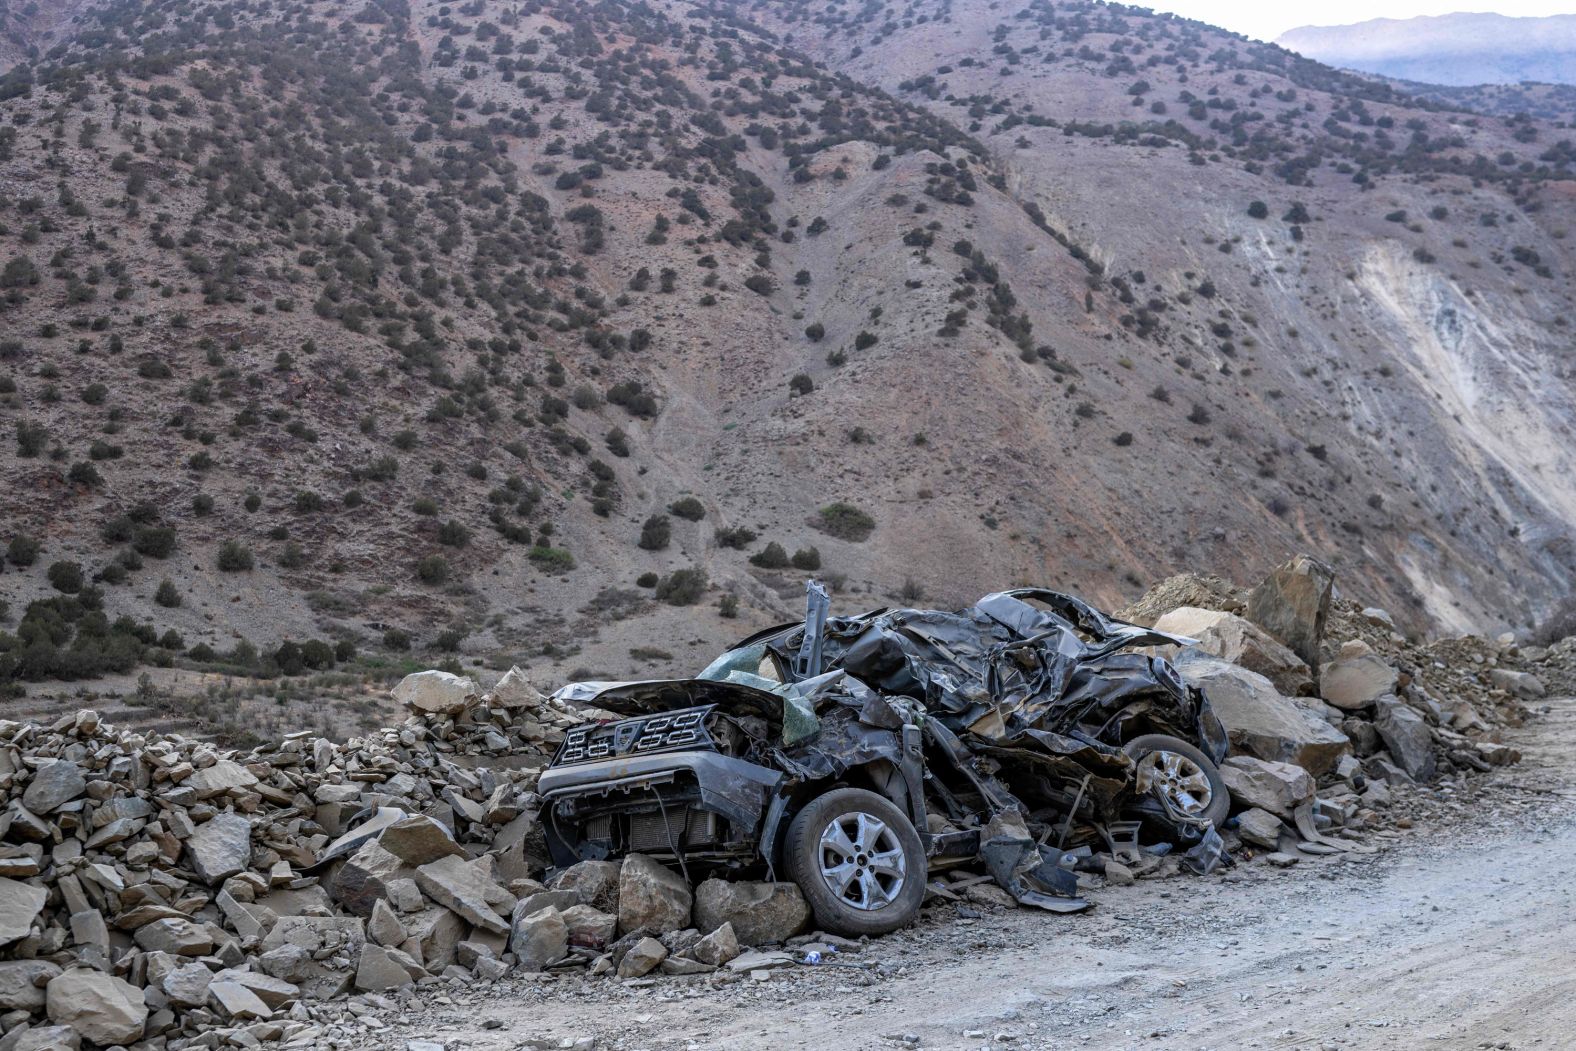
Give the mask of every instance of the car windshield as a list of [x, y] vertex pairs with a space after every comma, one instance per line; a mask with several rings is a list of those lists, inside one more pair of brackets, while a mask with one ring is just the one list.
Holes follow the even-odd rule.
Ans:
[[698, 674], [696, 678], [710, 681], [738, 683], [771, 692], [780, 691], [782, 680], [764, 642], [727, 651], [720, 655]]

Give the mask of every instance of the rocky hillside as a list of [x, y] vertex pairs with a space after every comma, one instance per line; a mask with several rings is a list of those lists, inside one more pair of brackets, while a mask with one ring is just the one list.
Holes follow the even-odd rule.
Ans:
[[[723, 638], [793, 613], [804, 574], [821, 572], [857, 607], [906, 594], [943, 604], [1024, 580], [1059, 585], [1113, 606], [1177, 567], [1256, 575], [1299, 548], [1325, 555], [1408, 627], [1526, 627], [1570, 589], [1576, 566], [1571, 374], [1571, 136], [1549, 122], [1463, 114], [1209, 27], [1133, 9], [1075, 3], [652, 3], [162, 0], [9, 9], [3, 26], [13, 63], [0, 79], [0, 411], [7, 616], [0, 674], [35, 679], [128, 668], [143, 659], [296, 670], [410, 645], [616, 675], [700, 663]], [[282, 638], [322, 641], [277, 654]]]

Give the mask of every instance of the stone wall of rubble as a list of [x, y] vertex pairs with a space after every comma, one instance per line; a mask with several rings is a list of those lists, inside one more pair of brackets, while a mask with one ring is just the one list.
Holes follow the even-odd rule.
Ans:
[[[0, 1051], [111, 1047], [328, 1046], [366, 1025], [347, 993], [373, 998], [441, 978], [496, 979], [513, 970], [571, 966], [626, 978], [756, 965], [750, 947], [785, 942], [806, 929], [811, 913], [793, 884], [707, 880], [696, 887], [649, 857], [580, 864], [545, 883], [535, 781], [567, 726], [586, 716], [556, 708], [515, 670], [484, 696], [470, 680], [432, 671], [407, 678], [395, 692], [412, 714], [403, 724], [341, 745], [302, 733], [244, 755], [184, 737], [118, 733], [87, 710], [51, 725], [0, 723]], [[1392, 820], [1395, 794], [1446, 769], [1477, 770], [1516, 759], [1499, 730], [1523, 719], [1549, 680], [1567, 689], [1576, 665], [1576, 639], [1541, 651], [1519, 651], [1512, 640], [1454, 639], [1418, 646], [1395, 634], [1385, 615], [1334, 599], [1327, 569], [1299, 559], [1250, 592], [1199, 577], [1167, 580], [1128, 615], [1201, 640], [1175, 657], [1184, 675], [1207, 688], [1234, 749], [1223, 769], [1237, 813], [1223, 832], [1234, 851], [1293, 862], [1297, 854], [1362, 849], [1362, 833]], [[1100, 859], [1107, 883], [1174, 874], [1176, 858], [1143, 852]], [[316, 862], [360, 814], [381, 809], [390, 817], [328, 865]], [[934, 879], [933, 896], [984, 901], [993, 889], [973, 876]]]

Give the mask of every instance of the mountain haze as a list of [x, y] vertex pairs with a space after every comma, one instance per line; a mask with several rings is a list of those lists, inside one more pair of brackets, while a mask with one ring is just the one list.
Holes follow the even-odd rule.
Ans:
[[[956, 0], [736, 3], [161, 0], [7, 9], [0, 95], [0, 428], [0, 521], [41, 550], [5, 565], [11, 631], [28, 600], [57, 594], [47, 568], [64, 559], [99, 577], [105, 607], [217, 649], [307, 637], [444, 647], [624, 674], [640, 643], [707, 645], [794, 612], [811, 566], [844, 590], [839, 609], [921, 596], [945, 603], [1023, 581], [1058, 585], [1114, 606], [1173, 570], [1217, 568], [1246, 580], [1304, 549], [1336, 561], [1349, 585], [1412, 627], [1526, 627], [1576, 580], [1572, 357], [1572, 134], [1552, 122], [1464, 113], [1201, 24], [1114, 5]], [[738, 598], [739, 620], [718, 617], [721, 595]]]
[[1375, 19], [1344, 26], [1307, 26], [1287, 31], [1275, 43], [1320, 62], [1408, 81], [1451, 86], [1524, 83], [1576, 84], [1576, 14], [1541, 17], [1513, 17], [1490, 13], [1457, 13], [1404, 19]]

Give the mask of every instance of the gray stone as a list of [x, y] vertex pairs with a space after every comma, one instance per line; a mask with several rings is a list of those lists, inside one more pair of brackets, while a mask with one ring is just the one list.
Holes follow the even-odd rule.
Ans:
[[374, 904], [367, 928], [368, 936], [379, 945], [388, 946], [396, 946], [405, 941], [407, 934], [392, 906], [387, 901], [379, 899]]
[[577, 904], [562, 910], [562, 916], [568, 932], [569, 943], [575, 946], [598, 949], [603, 948], [615, 938], [617, 921], [616, 915], [603, 912], [589, 905]]
[[46, 1007], [49, 1020], [54, 1024], [71, 1027], [81, 1038], [103, 1046], [128, 1045], [143, 1039], [148, 1012], [141, 990], [117, 977], [98, 971], [79, 969], [64, 972], [51, 980], [46, 988]]
[[185, 842], [186, 857], [192, 869], [209, 885], [215, 885], [245, 869], [251, 855], [251, 823], [238, 813], [219, 813], [198, 828]]
[[0, 1009], [36, 1011], [45, 1005], [45, 988], [48, 982], [61, 973], [61, 968], [53, 963], [41, 960], [16, 960], [0, 962]]
[[457, 857], [449, 856], [419, 867], [415, 875], [417, 885], [432, 900], [450, 909], [473, 925], [501, 934], [509, 934], [510, 924], [498, 913], [500, 909], [507, 913], [516, 903], [514, 897], [492, 880], [482, 861], [467, 861]]
[[710, 933], [702, 937], [687, 953], [699, 962], [713, 966], [720, 966], [727, 963], [739, 955], [741, 948], [731, 923], [725, 922]]
[[382, 848], [400, 859], [411, 868], [419, 867], [449, 856], [465, 857], [465, 851], [456, 843], [448, 829], [433, 818], [422, 815], [414, 815], [394, 823], [380, 833], [378, 841]]
[[48, 898], [48, 891], [42, 887], [0, 876], [0, 947], [28, 936], [31, 931], [33, 922], [42, 911]]
[[1136, 882], [1135, 874], [1128, 866], [1114, 859], [1110, 859], [1103, 864], [1104, 874], [1107, 883], [1113, 886], [1130, 886]]
[[162, 951], [172, 955], [193, 957], [207, 955], [214, 947], [213, 939], [205, 928], [188, 920], [170, 918], [157, 920], [142, 926], [136, 931], [135, 938], [137, 945], [145, 951]]
[[22, 804], [31, 812], [38, 815], [48, 815], [65, 804], [81, 797], [86, 792], [86, 781], [81, 769], [76, 763], [62, 759], [53, 759], [43, 763], [34, 771], [33, 776], [22, 796]]
[[192, 789], [198, 799], [208, 799], [231, 791], [250, 789], [258, 784], [258, 778], [240, 764], [230, 760], [220, 760], [209, 766], [198, 770], [182, 783], [182, 787]]
[[1246, 842], [1273, 850], [1278, 848], [1280, 832], [1282, 825], [1281, 819], [1268, 811], [1254, 807], [1238, 815], [1238, 832], [1242, 839]]
[[237, 982], [216, 980], [209, 984], [209, 1003], [230, 1019], [238, 1021], [271, 1018], [273, 1012], [253, 991]]
[[618, 978], [638, 978], [656, 968], [668, 956], [668, 950], [658, 939], [650, 937], [643, 937], [636, 942], [624, 955], [617, 968]]
[[196, 1007], [204, 1005], [208, 998], [208, 990], [213, 978], [213, 972], [205, 965], [198, 963], [189, 963], [173, 969], [164, 976], [161, 987], [172, 1005], [184, 1007]]
[[334, 875], [329, 887], [330, 896], [349, 912], [361, 916], [371, 916], [375, 903], [388, 897], [390, 883], [397, 879], [413, 877], [415, 870], [404, 863], [401, 858], [386, 849], [379, 840], [369, 840], [345, 860]]
[[313, 974], [313, 963], [310, 952], [302, 946], [295, 944], [283, 944], [269, 950], [258, 957], [258, 967], [268, 976], [294, 984], [310, 979]]
[[540, 971], [563, 957], [567, 953], [568, 929], [561, 912], [549, 906], [528, 915], [518, 915], [513, 920], [509, 946], [522, 970]]
[[695, 925], [698, 930], [709, 933], [729, 923], [740, 945], [754, 945], [784, 941], [804, 928], [810, 919], [811, 911], [798, 886], [790, 882], [743, 881], [734, 882], [713, 878], [702, 882], [695, 892], [694, 909]]
[[604, 912], [617, 914], [620, 876], [620, 866], [618, 862], [604, 861], [582, 861], [558, 873], [549, 885], [553, 890], [572, 891], [576, 894], [580, 903], [590, 905]]
[[1340, 728], [1352, 744], [1354, 754], [1361, 757], [1371, 756], [1382, 748], [1382, 742], [1371, 720], [1355, 717], [1348, 717], [1342, 721]]
[[380, 946], [369, 943], [362, 948], [358, 964], [355, 981], [356, 990], [367, 992], [376, 992], [405, 986], [426, 975], [426, 971], [407, 954], [398, 949]]
[[688, 884], [678, 875], [645, 855], [631, 854], [626, 857], [621, 868], [618, 907], [619, 931], [625, 934], [638, 931], [654, 934], [683, 929], [689, 925], [693, 897]]
[[238, 984], [248, 989], [272, 1009], [277, 1009], [298, 998], [301, 990], [293, 983], [269, 975], [237, 968], [230, 968], [213, 975], [214, 979]]
[[1249, 595], [1244, 616], [1289, 648], [1311, 668], [1317, 668], [1322, 660], [1321, 648], [1333, 588], [1334, 572], [1331, 567], [1309, 556], [1299, 555], [1270, 574]]
[[1266, 761], [1249, 756], [1230, 756], [1221, 764], [1220, 771], [1234, 801], [1247, 808], [1259, 807], [1290, 821], [1295, 807], [1313, 800], [1316, 788], [1314, 780], [1304, 768], [1292, 764]]
[[1546, 695], [1547, 689], [1543, 682], [1534, 674], [1503, 668], [1495, 668], [1488, 671], [1490, 682], [1496, 687], [1525, 700], [1534, 700], [1542, 698]]
[[1437, 771], [1437, 760], [1433, 745], [1432, 733], [1423, 717], [1404, 703], [1392, 697], [1380, 699], [1375, 705], [1374, 726], [1394, 761], [1414, 780], [1425, 781], [1432, 780]]
[[69, 921], [73, 943], [78, 946], [92, 946], [107, 954], [110, 948], [109, 932], [107, 924], [101, 911], [97, 909], [88, 909], [71, 914]]
[[[1313, 690], [1313, 677], [1308, 665], [1297, 655], [1250, 621], [1230, 613], [1185, 605], [1162, 615], [1154, 625], [1155, 630], [1197, 639], [1199, 650], [1265, 676], [1280, 693], [1293, 696], [1309, 693]], [[1161, 653], [1165, 654], [1173, 647], [1161, 647]]]
[[15, 1041], [7, 1051], [79, 1051], [81, 1046], [80, 1038], [70, 1026], [40, 1026], [16, 1034]]
[[405, 949], [415, 955], [418, 948], [421, 963], [431, 971], [438, 972], [453, 962], [457, 945], [467, 937], [468, 925], [455, 913], [447, 908], [435, 906], [406, 916], [401, 920], [409, 936]]
[[1213, 711], [1228, 734], [1233, 749], [1269, 761], [1296, 763], [1319, 776], [1328, 771], [1351, 748], [1346, 736], [1315, 713], [1279, 693], [1265, 676], [1191, 648], [1179, 655], [1175, 663], [1184, 680], [1206, 692]]
[[1345, 711], [1359, 710], [1372, 705], [1378, 698], [1395, 692], [1398, 679], [1396, 670], [1365, 646], [1348, 644], [1337, 659], [1323, 665], [1320, 675], [1320, 695], [1328, 703]]
[[433, 714], [459, 715], [479, 696], [479, 688], [474, 680], [442, 671], [428, 670], [407, 675], [392, 691], [394, 699], [415, 711]]
[[543, 708], [547, 703], [547, 697], [532, 685], [525, 674], [518, 666], [511, 668], [498, 682], [486, 698], [491, 707], [510, 709], [521, 708]]

